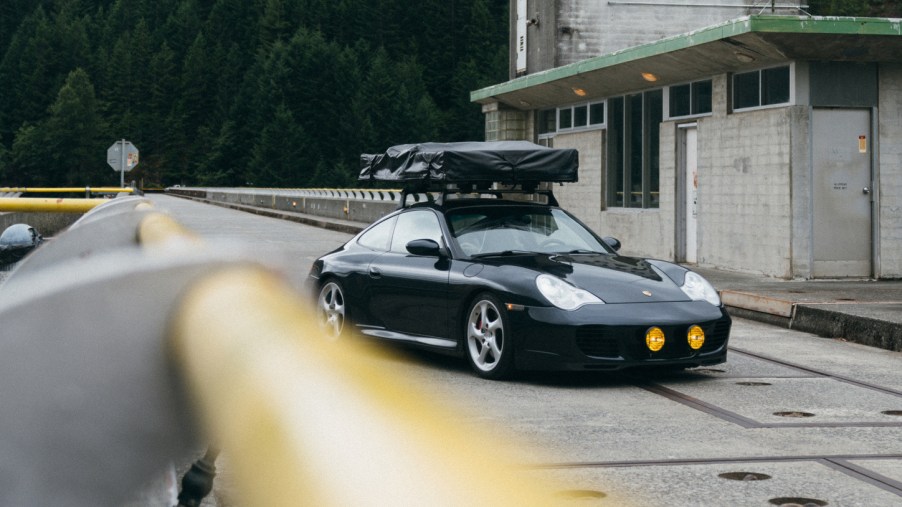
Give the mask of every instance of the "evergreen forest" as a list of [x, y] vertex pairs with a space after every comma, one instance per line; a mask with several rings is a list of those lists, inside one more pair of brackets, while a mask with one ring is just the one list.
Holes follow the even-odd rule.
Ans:
[[508, 2], [504, 0], [1, 0], [0, 17], [0, 186], [92, 186], [118, 184], [120, 176], [106, 164], [106, 148], [123, 137], [140, 149], [140, 164], [125, 177], [149, 188], [173, 185], [300, 187], [346, 186], [355, 184], [359, 154], [406, 142], [481, 140], [484, 134], [481, 108], [469, 100], [469, 91], [508, 79]]
[[[106, 163], [106, 149], [118, 139], [128, 139], [141, 150], [140, 164], [125, 176], [147, 188], [176, 185], [299, 187], [354, 186], [360, 154], [407, 142], [482, 140], [484, 119], [478, 105], [469, 102], [469, 91], [508, 80], [508, 0], [0, 0], [0, 186], [77, 186], [118, 184], [119, 176]], [[811, 14], [899, 17], [898, 0], [810, 0]]]

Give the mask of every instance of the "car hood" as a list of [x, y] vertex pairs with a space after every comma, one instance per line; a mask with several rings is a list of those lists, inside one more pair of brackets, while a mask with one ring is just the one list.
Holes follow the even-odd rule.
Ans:
[[610, 304], [623, 303], [689, 301], [690, 299], [664, 271], [682, 275], [686, 270], [682, 267], [661, 261], [607, 254], [531, 254], [508, 256], [503, 258], [485, 259], [485, 264], [513, 265], [562, 278], [575, 286], [588, 291]]

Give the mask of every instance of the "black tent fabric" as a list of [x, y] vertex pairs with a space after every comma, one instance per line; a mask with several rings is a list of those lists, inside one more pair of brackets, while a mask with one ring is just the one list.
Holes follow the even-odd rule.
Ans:
[[358, 180], [433, 183], [437, 184], [457, 183], [496, 182], [506, 184], [538, 182], [576, 182], [578, 177], [578, 152], [574, 149], [556, 149], [544, 147], [527, 141], [502, 141], [494, 142], [423, 143], [393, 146], [381, 154], [361, 154], [361, 169]]

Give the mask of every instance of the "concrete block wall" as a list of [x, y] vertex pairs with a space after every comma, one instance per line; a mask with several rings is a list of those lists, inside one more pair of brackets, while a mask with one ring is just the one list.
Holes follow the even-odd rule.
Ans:
[[902, 136], [902, 64], [881, 64], [879, 70], [879, 105], [877, 116], [879, 139], [878, 155], [879, 161], [879, 206], [877, 210], [878, 215], [879, 233], [877, 240], [879, 262], [877, 275], [881, 278], [902, 278], [902, 145], [898, 141]]
[[553, 191], [560, 205], [578, 218], [601, 236], [612, 235], [603, 228], [601, 218], [603, 206], [604, 187], [603, 183], [604, 131], [600, 130], [594, 130], [583, 132], [557, 135], [554, 139], [553, 148], [570, 149], [576, 149], [579, 154], [579, 181], [575, 183], [554, 184]]
[[784, 107], [730, 114], [726, 114], [726, 75], [714, 78], [712, 99], [714, 115], [698, 120], [698, 168], [699, 176], [698, 261], [700, 265], [719, 266], [742, 266], [743, 270], [783, 278], [791, 277], [792, 204], [791, 199], [791, 157], [792, 119], [791, 108]]
[[485, 141], [519, 140], [526, 139], [528, 124], [526, 111], [517, 110], [501, 107], [497, 102], [488, 106], [482, 107], [485, 114]]

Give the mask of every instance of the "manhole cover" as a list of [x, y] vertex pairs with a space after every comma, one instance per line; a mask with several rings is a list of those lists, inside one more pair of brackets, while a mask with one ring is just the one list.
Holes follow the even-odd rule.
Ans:
[[779, 412], [775, 412], [773, 415], [784, 417], [795, 418], [801, 418], [812, 417], [816, 414], [806, 412], [798, 411], [783, 411]]
[[828, 502], [822, 500], [806, 498], [788, 497], [781, 497], [779, 498], [774, 498], [769, 500], [769, 504], [785, 507], [820, 507], [827, 506]]
[[772, 479], [770, 478], [772, 477], [766, 474], [751, 472], [728, 472], [719, 474], [718, 477], [729, 480], [742, 481], [756, 481]]
[[570, 500], [576, 500], [599, 499], [604, 498], [608, 495], [600, 491], [590, 490], [563, 490], [565, 491], [560, 491], [555, 495], [559, 497]]
[[882, 411], [881, 413], [885, 415], [896, 416], [902, 416], [902, 410], [888, 410], [886, 411]]
[[770, 386], [773, 384], [766, 382], [742, 381], [744, 382], [736, 382], [737, 385], [744, 386]]

